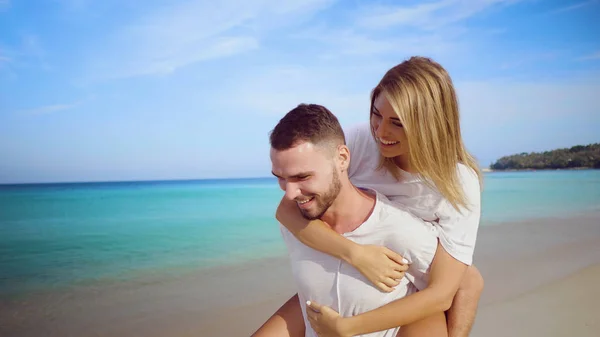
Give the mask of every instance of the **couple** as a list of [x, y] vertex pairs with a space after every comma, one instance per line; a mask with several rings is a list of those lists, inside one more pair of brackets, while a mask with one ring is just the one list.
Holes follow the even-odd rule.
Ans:
[[413, 57], [388, 71], [372, 93], [370, 123], [351, 130], [345, 135], [336, 117], [323, 106], [301, 104], [282, 118], [270, 135], [272, 170], [285, 194], [277, 211], [277, 219], [283, 224], [281, 230], [288, 249], [298, 294], [289, 299], [253, 336], [352, 336], [372, 333], [376, 336], [468, 336], [473, 323], [484, 280], [471, 263], [480, 215], [480, 172], [474, 160], [464, 148], [460, 131], [457, 99], [450, 77], [440, 65], [426, 58]]

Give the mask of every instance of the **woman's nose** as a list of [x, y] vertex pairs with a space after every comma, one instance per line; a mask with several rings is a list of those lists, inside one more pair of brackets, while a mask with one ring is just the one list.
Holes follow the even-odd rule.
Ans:
[[376, 127], [376, 136], [380, 138], [384, 138], [384, 137], [387, 133], [387, 127], [385, 122], [384, 121], [380, 121]]

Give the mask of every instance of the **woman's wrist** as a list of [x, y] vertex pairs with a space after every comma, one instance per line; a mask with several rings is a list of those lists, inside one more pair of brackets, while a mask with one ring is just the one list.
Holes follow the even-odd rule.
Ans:
[[342, 336], [354, 336], [359, 335], [361, 334], [360, 329], [360, 316], [349, 316], [351, 317], [342, 318], [339, 324], [339, 330]]
[[353, 266], [357, 265], [355, 263], [362, 257], [363, 253], [363, 246], [354, 242], [350, 240], [348, 240], [349, 244], [346, 245], [346, 247], [345, 251], [342, 255], [342, 259]]

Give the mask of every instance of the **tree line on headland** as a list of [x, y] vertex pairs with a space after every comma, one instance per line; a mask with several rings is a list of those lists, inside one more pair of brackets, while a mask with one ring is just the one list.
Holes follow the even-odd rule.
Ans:
[[587, 168], [593, 168], [600, 169], [600, 142], [595, 144], [574, 146], [570, 148], [558, 149], [539, 153], [535, 152], [531, 153], [523, 153], [506, 156], [499, 159], [494, 163], [490, 165], [490, 169], [495, 170], [515, 170], [538, 169], [564, 169]]

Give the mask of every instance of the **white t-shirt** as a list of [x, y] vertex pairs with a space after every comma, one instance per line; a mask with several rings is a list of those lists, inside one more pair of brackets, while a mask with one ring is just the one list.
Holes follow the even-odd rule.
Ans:
[[[437, 234], [435, 229], [410, 213], [400, 209], [390, 202], [384, 195], [378, 193], [373, 211], [367, 220], [353, 231], [341, 235], [357, 243], [385, 246], [404, 256], [410, 263], [404, 277], [394, 291], [387, 293], [379, 290], [352, 266], [336, 258], [313, 249], [303, 244], [290, 232], [285, 227], [280, 226], [283, 237], [288, 249], [292, 272], [297, 288], [306, 328], [306, 336], [316, 336], [306, 317], [306, 301], [311, 300], [330, 307], [345, 317], [354, 316], [377, 308], [422, 289], [427, 286], [429, 269], [437, 248]], [[366, 336], [389, 337], [396, 336], [399, 328], [387, 330], [365, 335]]]
[[459, 212], [441, 195], [437, 189], [432, 189], [417, 175], [401, 170], [402, 181], [398, 181], [395, 177], [384, 168], [377, 170], [379, 162], [379, 151], [378, 146], [371, 133], [370, 126], [367, 122], [345, 130], [346, 139], [351, 158], [349, 170], [349, 178], [355, 186], [374, 189], [385, 195], [392, 201], [421, 219], [434, 225], [438, 230], [440, 242], [446, 251], [456, 259], [471, 266], [481, 212], [480, 186], [478, 178], [474, 171], [463, 164], [459, 164], [457, 168], [460, 180], [470, 209], [463, 209]]

